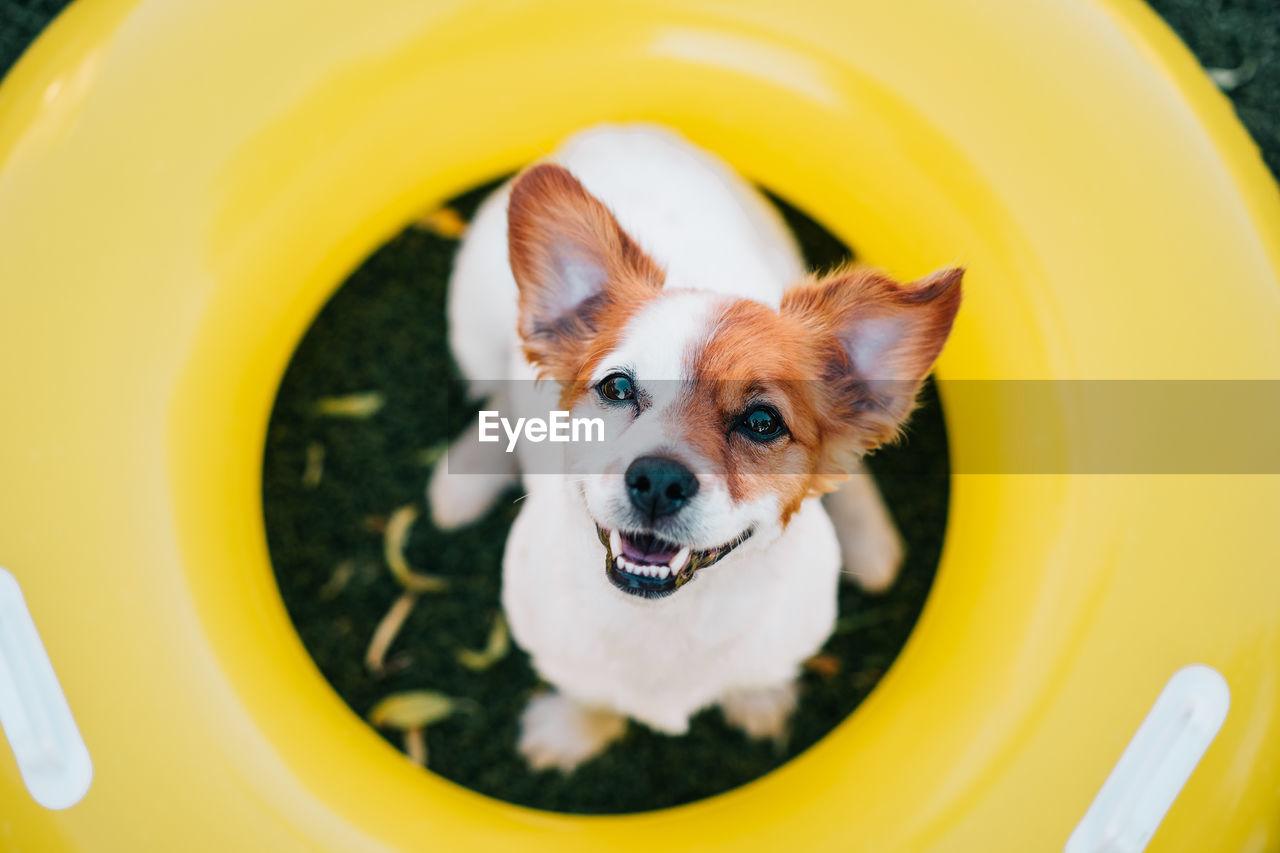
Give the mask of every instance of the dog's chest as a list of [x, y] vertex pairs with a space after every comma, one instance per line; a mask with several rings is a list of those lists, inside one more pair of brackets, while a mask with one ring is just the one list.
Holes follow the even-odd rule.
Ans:
[[681, 732], [690, 715], [735, 687], [786, 682], [794, 674], [796, 663], [819, 648], [834, 624], [839, 557], [830, 523], [816, 501], [797, 515], [787, 533], [771, 547], [710, 567], [671, 597], [653, 602], [631, 598], [613, 588], [604, 577], [604, 551], [594, 536], [581, 534], [591, 523], [572, 501], [556, 500], [556, 492], [533, 491], [513, 528], [504, 560], [503, 602], [516, 640], [530, 653], [541, 676], [580, 700], [613, 706], [652, 726], [666, 731]]

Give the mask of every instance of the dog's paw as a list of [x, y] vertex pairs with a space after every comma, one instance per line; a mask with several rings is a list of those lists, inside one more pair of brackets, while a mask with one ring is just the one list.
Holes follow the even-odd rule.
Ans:
[[901, 537], [872, 477], [860, 467], [834, 492], [826, 496], [823, 502], [834, 526], [841, 553], [844, 577], [856, 583], [865, 591], [875, 593], [886, 591], [894, 583], [903, 562], [904, 546]]
[[599, 754], [625, 731], [626, 718], [612, 711], [586, 707], [558, 692], [543, 692], [532, 697], [521, 715], [518, 749], [532, 770], [557, 769], [567, 773]]
[[879, 593], [886, 591], [895, 581], [901, 568], [905, 553], [902, 540], [894, 525], [890, 522], [885, 524], [868, 524], [855, 535], [840, 535], [840, 539], [845, 578], [850, 579], [866, 592]]
[[732, 691], [720, 698], [719, 704], [728, 723], [742, 730], [749, 736], [756, 739], [770, 739], [780, 743], [785, 742], [789, 732], [789, 720], [797, 705], [797, 687], [793, 681], [776, 687], [758, 688]]
[[517, 482], [513, 474], [449, 474], [441, 464], [433, 472], [427, 486], [426, 495], [433, 523], [440, 530], [453, 530], [480, 519], [490, 508], [505, 489]]

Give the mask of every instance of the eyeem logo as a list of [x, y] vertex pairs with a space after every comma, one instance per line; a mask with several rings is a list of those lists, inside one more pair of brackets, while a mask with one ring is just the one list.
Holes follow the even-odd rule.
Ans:
[[546, 441], [555, 442], [604, 441], [604, 421], [600, 418], [570, 418], [570, 411], [562, 410], [551, 411], [548, 419], [533, 417], [516, 419], [514, 426], [509, 419], [492, 410], [481, 410], [478, 415], [479, 441], [493, 443], [501, 440], [498, 430], [500, 425], [508, 440], [505, 452], [512, 453], [520, 437], [535, 443]]

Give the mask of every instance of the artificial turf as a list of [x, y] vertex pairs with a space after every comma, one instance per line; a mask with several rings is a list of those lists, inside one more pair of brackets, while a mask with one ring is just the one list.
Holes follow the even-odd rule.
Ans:
[[[586, 812], [633, 811], [684, 802], [741, 784], [815, 742], [864, 697], [900, 649], [928, 592], [945, 522], [947, 484], [945, 436], [936, 399], [930, 391], [905, 444], [876, 455], [872, 464], [909, 544], [909, 560], [899, 584], [881, 599], [861, 596], [850, 586], [841, 591], [841, 622], [823, 657], [805, 677], [805, 693], [787, 750], [745, 740], [711, 711], [700, 715], [686, 738], [667, 738], [633, 724], [624, 740], [571, 776], [528, 772], [514, 751], [516, 717], [536, 681], [522, 652], [514, 648], [485, 671], [475, 672], [456, 661], [458, 649], [482, 647], [498, 610], [499, 564], [505, 531], [519, 506], [505, 499], [478, 525], [446, 536], [423, 519], [412, 527], [405, 554], [413, 568], [445, 575], [450, 589], [422, 597], [387, 655], [387, 675], [372, 676], [362, 660], [375, 625], [401, 591], [384, 564], [383, 536], [388, 517], [399, 506], [420, 505], [431, 458], [468, 413], [449, 403], [456, 374], [447, 356], [441, 309], [454, 241], [411, 227], [373, 255], [333, 297], [298, 349], [278, 395], [264, 456], [264, 494], [269, 542], [284, 599], [300, 635], [331, 684], [362, 715], [388, 693], [424, 688], [471, 700], [461, 712], [427, 729], [430, 769], [485, 793], [544, 808]], [[1153, 4], [1225, 89], [1273, 172], [1280, 172], [1280, 5], [1272, 0], [1158, 0]], [[62, 0], [0, 0], [0, 75], [65, 4]], [[377, 390], [386, 404], [366, 419], [318, 415], [319, 398]], [[838, 261], [845, 250], [793, 210], [788, 215], [815, 265]], [[465, 217], [483, 194], [479, 190], [455, 203]]]

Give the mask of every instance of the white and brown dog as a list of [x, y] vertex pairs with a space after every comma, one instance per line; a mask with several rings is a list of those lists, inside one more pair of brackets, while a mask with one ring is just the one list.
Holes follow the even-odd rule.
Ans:
[[[624, 731], [626, 716], [671, 735], [685, 732], [692, 714], [712, 704], [753, 737], [780, 737], [795, 706], [798, 667], [821, 647], [834, 627], [840, 566], [869, 590], [889, 586], [901, 562], [901, 543], [873, 482], [857, 465], [862, 454], [896, 435], [948, 335], [960, 301], [961, 270], [949, 269], [905, 287], [874, 271], [848, 269], [817, 279], [807, 277], [794, 241], [773, 206], [722, 163], [667, 130], [649, 126], [605, 126], [577, 134], [546, 163], [530, 168], [484, 203], [465, 237], [451, 282], [448, 311], [452, 350], [473, 391], [494, 409], [527, 405], [511, 398], [543, 377], [564, 410], [605, 420], [610, 438], [606, 450], [594, 450], [589, 470], [566, 449], [569, 476], [523, 472], [527, 496], [509, 535], [503, 565], [503, 602], [514, 637], [555, 690], [534, 696], [523, 714], [519, 748], [532, 767], [571, 769], [599, 752]], [[474, 429], [457, 442], [427, 489], [434, 518], [443, 529], [474, 521], [520, 473], [519, 466], [460, 475], [479, 446]]]

